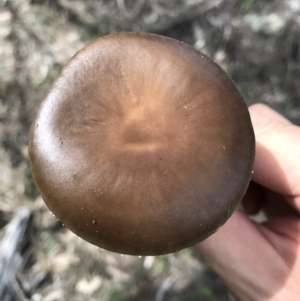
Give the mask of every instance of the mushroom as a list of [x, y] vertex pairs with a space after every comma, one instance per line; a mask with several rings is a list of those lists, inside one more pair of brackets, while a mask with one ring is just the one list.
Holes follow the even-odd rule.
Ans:
[[100, 38], [79, 51], [63, 69], [40, 108], [31, 129], [29, 148], [31, 168], [36, 185], [48, 207], [65, 226], [85, 240], [104, 249], [123, 254], [142, 255], [156, 255], [174, 252], [193, 245], [209, 236], [225, 223], [235, 210], [247, 189], [253, 165], [255, 144], [254, 134], [247, 108], [240, 93], [225, 72], [205, 55], [185, 44], [170, 38], [144, 33], [119, 33]]

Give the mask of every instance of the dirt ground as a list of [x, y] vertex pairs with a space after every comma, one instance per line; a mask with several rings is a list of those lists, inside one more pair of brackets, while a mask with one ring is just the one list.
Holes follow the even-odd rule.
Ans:
[[170, 255], [141, 258], [116, 254], [99, 249], [79, 239], [69, 231], [48, 211], [34, 185], [29, 168], [27, 149], [29, 129], [37, 109], [64, 64], [84, 45], [101, 36], [118, 31], [147, 31], [172, 37], [190, 44], [205, 53], [222, 66], [232, 78], [243, 95], [248, 105], [259, 102], [269, 104], [300, 126], [300, 2], [296, 0], [257, 1], [253, 0], [173, 0], [97, 0], [0, 0], [0, 235], [4, 233], [4, 227], [20, 206], [32, 209], [34, 219], [33, 244], [31, 248], [30, 259], [18, 276], [20, 281], [35, 289], [27, 289], [26, 300], [38, 301], [75, 300], [127, 301], [144, 300], [165, 301], [228, 300], [226, 288], [192, 248]]

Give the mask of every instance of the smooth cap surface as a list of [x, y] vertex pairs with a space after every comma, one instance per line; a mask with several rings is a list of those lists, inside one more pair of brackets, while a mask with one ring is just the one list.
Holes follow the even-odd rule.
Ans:
[[248, 110], [239, 92], [224, 71], [206, 56], [183, 43], [169, 38], [148, 34], [122, 33], [107, 36], [96, 41], [79, 51], [63, 69], [43, 103], [32, 126], [29, 147], [29, 153], [33, 175], [38, 188], [50, 210], [71, 230], [84, 239], [100, 247], [123, 254], [146, 255], [155, 255], [173, 252], [195, 244], [217, 230], [231, 216], [247, 189], [254, 159], [254, 136]]

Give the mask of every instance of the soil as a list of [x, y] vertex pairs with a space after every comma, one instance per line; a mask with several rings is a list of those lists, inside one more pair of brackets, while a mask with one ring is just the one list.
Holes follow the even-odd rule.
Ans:
[[17, 277], [25, 284], [39, 283], [33, 291], [27, 290], [26, 300], [38, 301], [73, 300], [133, 301], [138, 300], [172, 301], [183, 300], [193, 301], [228, 300], [227, 291], [221, 281], [204, 262], [194, 249], [187, 249], [175, 254], [153, 257], [141, 257], [123, 256], [99, 249], [79, 239], [54, 218], [45, 205], [33, 183], [28, 162], [27, 146], [30, 126], [38, 107], [64, 64], [84, 45], [101, 36], [117, 31], [147, 31], [172, 37], [190, 44], [208, 55], [225, 69], [239, 88], [248, 105], [260, 102], [268, 104], [283, 114], [293, 122], [300, 125], [300, 2], [296, 0], [257, 1], [253, 0], [232, 1], [218, 0], [207, 1], [199, 0], [137, 0], [133, 1], [119, 0], [0, 0], [0, 235], [4, 233], [5, 227], [19, 207], [29, 207], [34, 217], [34, 239], [30, 259]]

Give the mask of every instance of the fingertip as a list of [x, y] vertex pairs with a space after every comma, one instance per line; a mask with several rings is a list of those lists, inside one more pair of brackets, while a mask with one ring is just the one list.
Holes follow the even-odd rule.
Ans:
[[283, 116], [273, 109], [266, 105], [261, 103], [256, 103], [258, 104], [250, 105], [249, 110], [254, 129], [258, 127], [267, 125], [271, 122], [277, 122], [285, 124], [291, 124], [291, 122]]

